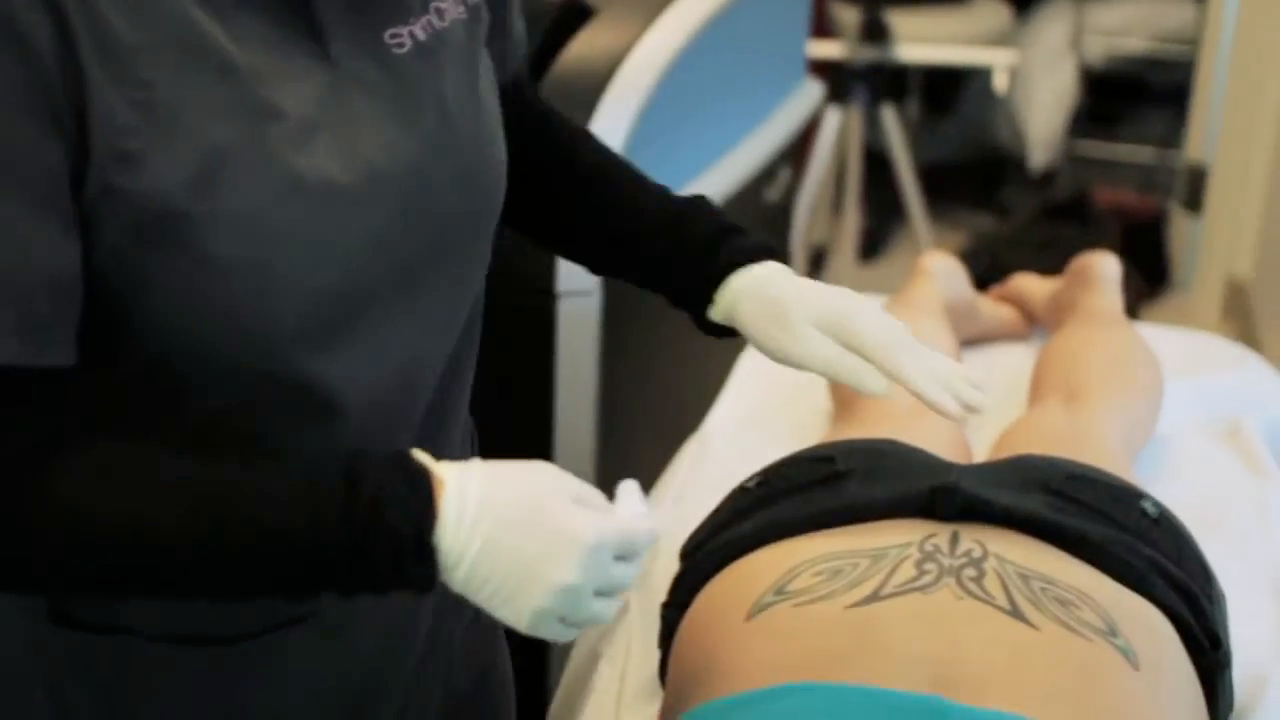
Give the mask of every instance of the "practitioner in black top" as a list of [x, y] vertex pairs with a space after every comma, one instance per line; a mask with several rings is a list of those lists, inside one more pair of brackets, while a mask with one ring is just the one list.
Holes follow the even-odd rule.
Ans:
[[543, 103], [521, 75], [521, 19], [510, 0], [101, 1], [0, 0], [0, 464], [5, 482], [0, 509], [0, 715], [23, 720], [121, 718], [132, 720], [507, 718], [511, 682], [498, 621], [557, 642], [613, 616], [655, 532], [636, 501], [617, 506], [587, 483], [546, 463], [473, 461], [468, 407], [491, 239], [499, 221], [593, 271], [661, 293], [712, 333], [739, 333], [775, 358], [874, 393], [899, 381], [944, 414], [961, 415], [983, 400], [957, 364], [927, 349], [869, 299], [796, 276], [703, 198], [679, 198], [647, 179]]

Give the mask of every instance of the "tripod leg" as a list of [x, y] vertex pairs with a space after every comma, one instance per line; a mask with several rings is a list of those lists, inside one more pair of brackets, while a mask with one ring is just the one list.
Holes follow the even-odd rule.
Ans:
[[900, 113], [892, 102], [882, 101], [878, 108], [880, 121], [886, 141], [890, 161], [894, 174], [900, 198], [903, 204], [911, 230], [919, 247], [923, 250], [935, 247], [934, 229], [927, 201], [915, 162], [908, 135]]
[[847, 243], [850, 247], [857, 248], [861, 239], [861, 229], [863, 222], [863, 189], [865, 170], [865, 143], [866, 105], [855, 92], [845, 104], [844, 161], [841, 176], [841, 187], [837, 212], [838, 221], [832, 243]]
[[798, 274], [808, 275], [810, 271], [810, 242], [814, 220], [824, 188], [835, 168], [835, 158], [839, 147], [841, 130], [844, 123], [846, 110], [842, 104], [833, 102], [825, 106], [819, 120], [814, 136], [797, 188], [789, 225], [788, 248], [789, 264]]

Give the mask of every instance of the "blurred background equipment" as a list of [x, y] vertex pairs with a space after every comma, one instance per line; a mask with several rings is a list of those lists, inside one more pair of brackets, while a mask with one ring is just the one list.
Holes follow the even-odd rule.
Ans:
[[[831, 87], [832, 103], [848, 95], [845, 113], [825, 112], [823, 122], [845, 127], [841, 168], [833, 159], [835, 131], [818, 136], [830, 145], [814, 149], [800, 187], [818, 187], [828, 180], [828, 195], [801, 192], [802, 201], [818, 206], [831, 199], [836, 218], [824, 229], [822, 213], [807, 215], [799, 243], [813, 248], [806, 258], [823, 259], [834, 238], [854, 237], [859, 268], [824, 268], [861, 288], [879, 260], [903, 237], [918, 248], [939, 242], [965, 253], [976, 276], [991, 283], [1014, 269], [1056, 270], [1074, 253], [1087, 247], [1109, 247], [1122, 253], [1130, 263], [1131, 309], [1135, 312], [1159, 297], [1174, 277], [1164, 208], [1174, 201], [1194, 202], [1201, 168], [1183, 162], [1181, 153], [1198, 42], [1206, 10], [1199, 0], [821, 0], [815, 3], [816, 27], [807, 53]], [[880, 123], [858, 123], [873, 92]]]

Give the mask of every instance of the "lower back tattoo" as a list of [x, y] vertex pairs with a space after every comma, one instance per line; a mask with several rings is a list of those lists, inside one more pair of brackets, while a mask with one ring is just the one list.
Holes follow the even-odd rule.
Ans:
[[1140, 669], [1138, 655], [1114, 618], [1097, 600], [1073, 585], [1013, 561], [999, 553], [993, 552], [981, 541], [954, 530], [945, 536], [937, 533], [926, 535], [917, 541], [874, 548], [838, 551], [816, 556], [789, 569], [756, 600], [745, 617], [748, 622], [773, 609], [786, 606], [800, 607], [853, 598], [845, 607], [850, 609], [867, 607], [911, 595], [929, 595], [945, 588], [955, 599], [976, 601], [1012, 620], [1036, 630], [1046, 621], [1080, 638], [1105, 643], [1121, 655], [1133, 670]]

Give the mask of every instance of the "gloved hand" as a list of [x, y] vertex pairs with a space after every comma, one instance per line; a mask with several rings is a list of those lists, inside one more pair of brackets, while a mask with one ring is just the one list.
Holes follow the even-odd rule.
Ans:
[[893, 380], [938, 412], [954, 419], [981, 409], [987, 398], [961, 364], [917, 341], [907, 326], [888, 313], [879, 302], [848, 289], [799, 276], [788, 267], [778, 262], [762, 262], [736, 270], [720, 286], [706, 315], [712, 321], [735, 329], [754, 347], [776, 362], [818, 374], [866, 394], [877, 395], [887, 392]]
[[643, 568], [647, 552], [657, 539], [657, 527], [646, 506], [642, 490], [634, 480], [621, 482], [615, 506], [600, 490], [555, 465], [541, 461], [497, 460], [438, 461], [416, 450], [413, 455], [430, 470], [438, 487], [437, 518], [433, 537], [443, 583], [504, 624], [524, 634], [554, 642], [571, 642], [585, 627], [611, 622], [622, 606], [623, 598]]

